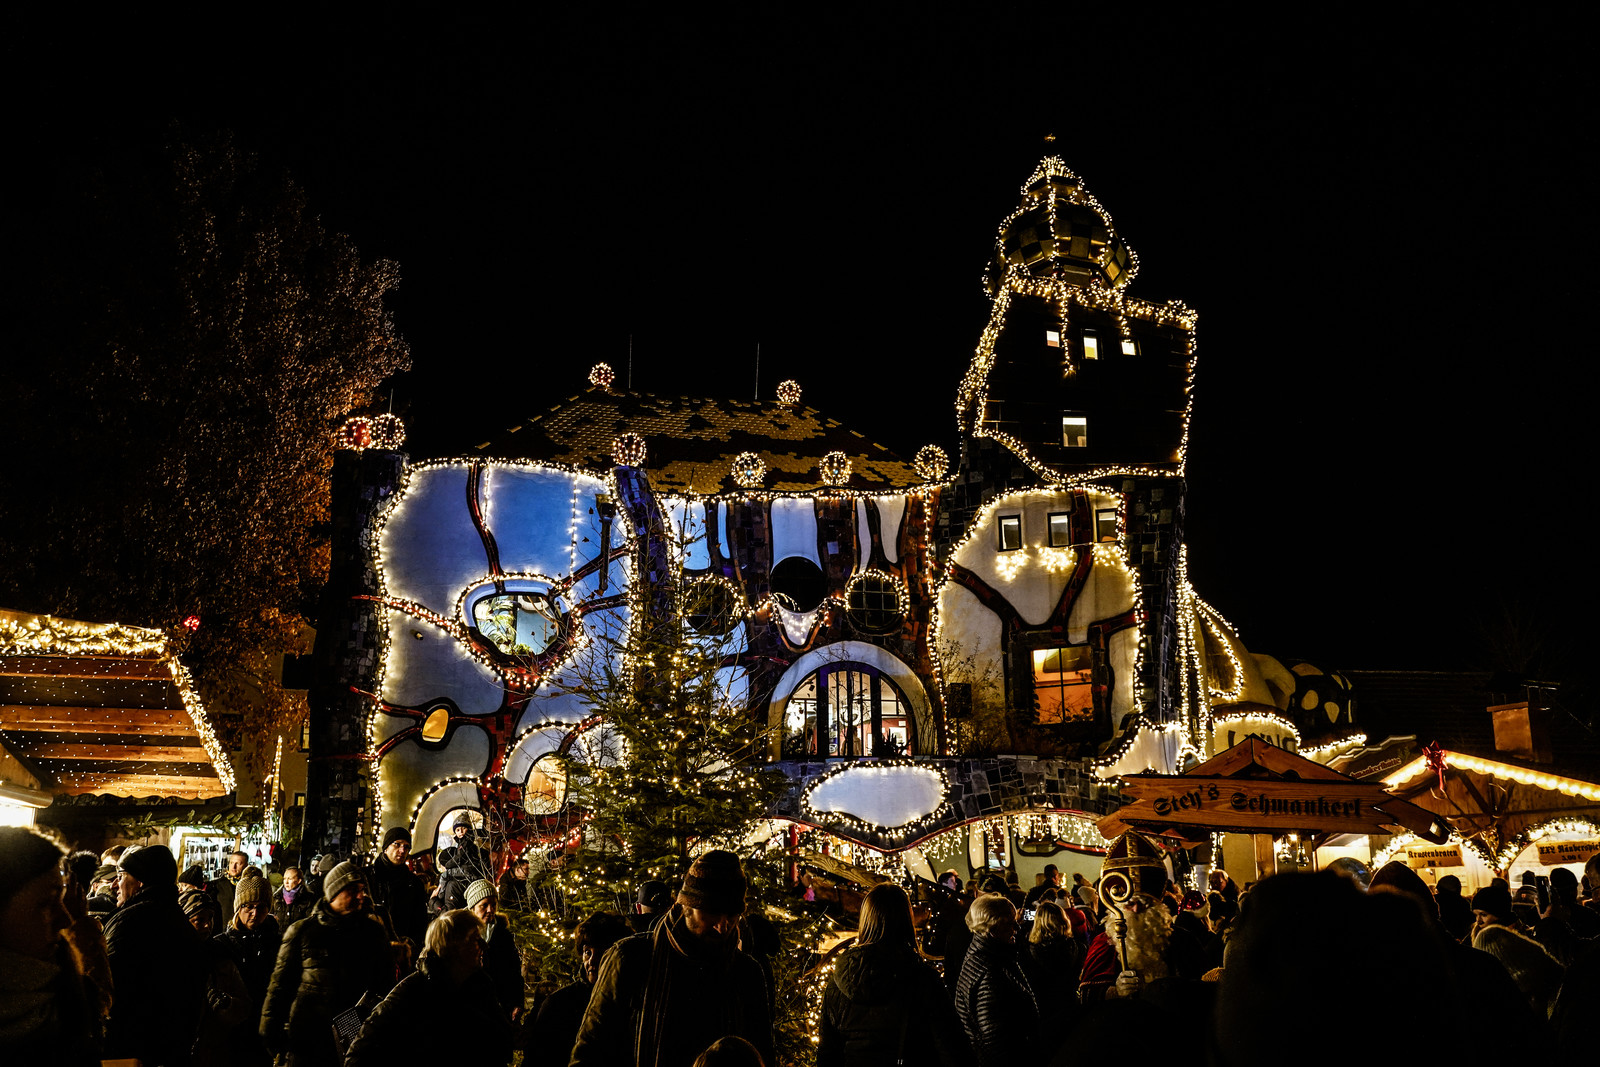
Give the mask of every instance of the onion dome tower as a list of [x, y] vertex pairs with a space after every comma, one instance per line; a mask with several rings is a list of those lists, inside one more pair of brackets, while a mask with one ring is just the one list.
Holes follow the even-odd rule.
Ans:
[[1037, 477], [1052, 481], [1134, 473], [1169, 475], [1182, 473], [1188, 418], [1188, 381], [1193, 359], [1194, 313], [1177, 301], [1154, 305], [1126, 295], [1138, 268], [1138, 256], [1116, 230], [1110, 215], [1059, 156], [1045, 155], [1022, 186], [1020, 205], [1001, 223], [983, 284], [992, 301], [991, 316], [958, 392], [957, 409], [963, 438], [987, 438], [1002, 444]]

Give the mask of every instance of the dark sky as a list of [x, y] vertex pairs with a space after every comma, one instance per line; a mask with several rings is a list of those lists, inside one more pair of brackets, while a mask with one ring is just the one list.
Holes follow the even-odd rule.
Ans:
[[763, 396], [784, 376], [801, 381], [807, 402], [907, 456], [928, 440], [954, 446], [953, 393], [987, 313], [979, 272], [1048, 131], [1142, 258], [1133, 294], [1198, 308], [1200, 359], [1190, 453], [1190, 560], [1199, 591], [1237, 624], [1251, 648], [1350, 668], [1481, 664], [1475, 619], [1523, 602], [1562, 645], [1592, 640], [1590, 397], [1596, 216], [1583, 160], [1594, 158], [1594, 64], [1563, 17], [1425, 18], [1339, 9], [1257, 25], [1238, 18], [1088, 17], [1057, 3], [1043, 15], [924, 11], [829, 20], [819, 9], [708, 20], [610, 10], [588, 21], [462, 14], [444, 5], [397, 4], [334, 22], [291, 4], [260, 15], [144, 14], [124, 24], [11, 22], [5, 47], [21, 153], [93, 157], [158, 137], [172, 118], [197, 131], [226, 126], [270, 165], [288, 167], [331, 227], [349, 233], [364, 255], [399, 260], [404, 280], [393, 306], [416, 366], [394, 386], [417, 455], [456, 452], [580, 389], [597, 359], [623, 369], [633, 337], [635, 389], [699, 395], [751, 396], [759, 343]]

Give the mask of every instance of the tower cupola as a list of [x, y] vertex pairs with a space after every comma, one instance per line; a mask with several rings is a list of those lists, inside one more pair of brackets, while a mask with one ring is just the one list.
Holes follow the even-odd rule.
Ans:
[[1016, 267], [1035, 277], [1052, 279], [1070, 286], [1120, 288], [1126, 285], [1138, 271], [1138, 259], [1132, 248], [1116, 232], [1110, 216], [1060, 156], [1051, 155], [1043, 158], [1023, 185], [1021, 205], [1000, 224], [994, 254], [984, 276], [985, 292], [993, 298], [1007, 269]]

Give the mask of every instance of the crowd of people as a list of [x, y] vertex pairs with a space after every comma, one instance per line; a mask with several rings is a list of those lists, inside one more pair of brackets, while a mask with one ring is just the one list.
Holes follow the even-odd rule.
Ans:
[[[500, 886], [469, 821], [440, 854], [437, 884], [417, 878], [405, 830], [390, 830], [372, 861], [320, 862], [309, 879], [288, 867], [277, 889], [238, 852], [218, 878], [182, 871], [164, 846], [72, 854], [33, 829], [0, 828], [0, 1050], [6, 1062], [58, 1062], [77, 1067], [124, 1058], [152, 1067], [377, 1065], [406, 1059], [492, 1066], [525, 1049], [527, 1064], [776, 1067], [774, 1029], [776, 932], [756, 908], [740, 858], [722, 850], [699, 855], [676, 887], [652, 880], [638, 885], [631, 915], [596, 911], [576, 926], [577, 981], [530, 998], [522, 958], [501, 907], [527, 901], [527, 861], [512, 861]], [[1531, 1045], [1574, 1056], [1589, 1050], [1586, 1010], [1600, 1004], [1600, 854], [1590, 859], [1582, 882], [1562, 867], [1515, 889], [1499, 880], [1467, 898], [1449, 876], [1432, 889], [1404, 863], [1275, 876], [1242, 888], [1222, 870], [1211, 871], [1204, 892], [1179, 888], [1166, 852], [1132, 832], [1112, 843], [1095, 881], [1048, 866], [1030, 891], [999, 875], [877, 884], [861, 899], [854, 941], [815, 963], [809, 979], [823, 984], [814, 1037], [817, 1067], [918, 1063], [950, 1067], [1076, 1063], [1126, 1049], [1129, 1039], [1160, 1033], [1213, 1065], [1256, 1065], [1298, 1055], [1307, 1023], [1336, 1034], [1342, 1025], [1373, 1050], [1425, 1033], [1431, 1049], [1470, 1056], [1506, 1056]]]

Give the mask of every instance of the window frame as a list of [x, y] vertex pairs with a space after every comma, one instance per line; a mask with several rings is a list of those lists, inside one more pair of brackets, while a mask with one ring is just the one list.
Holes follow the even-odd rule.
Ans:
[[[1087, 413], [1071, 412], [1062, 412], [1062, 447], [1071, 449], [1088, 448], [1087, 435], [1087, 428], [1088, 418]], [[1069, 420], [1077, 420], [1081, 428], [1081, 434], [1077, 436], [1081, 443], [1073, 443], [1069, 438], [1068, 430]]]
[[[1047, 513], [1047, 540], [1048, 546], [1053, 548], [1068, 547], [1072, 546], [1071, 513], [1067, 511]], [[1062, 540], [1056, 540], [1057, 526], [1055, 519], [1062, 518], [1064, 531]]]
[[[998, 516], [997, 529], [997, 551], [1003, 552], [1020, 551], [1024, 546], [1022, 514], [1018, 513]], [[1010, 546], [1006, 545], [1006, 531], [1009, 526], [1014, 529], [1016, 534], [1016, 543]]]

